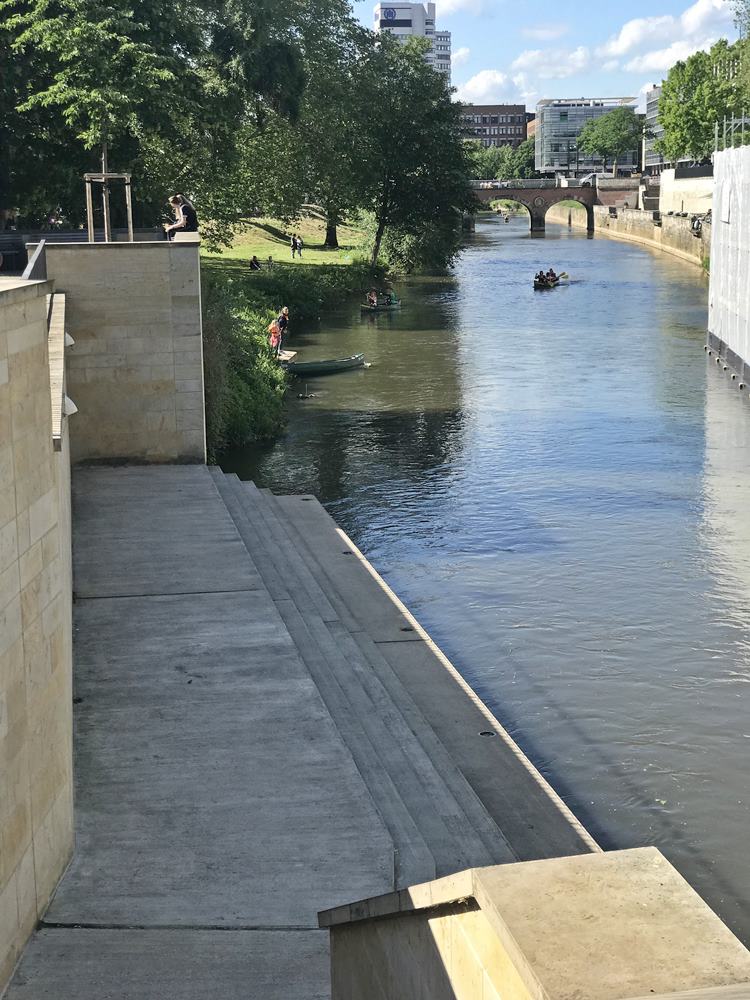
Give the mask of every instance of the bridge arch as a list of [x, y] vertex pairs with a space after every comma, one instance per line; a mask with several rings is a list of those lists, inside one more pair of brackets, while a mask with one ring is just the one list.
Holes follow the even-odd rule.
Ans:
[[530, 229], [532, 234], [544, 234], [546, 226], [546, 215], [549, 209], [563, 201], [574, 201], [586, 208], [587, 216], [587, 232], [594, 232], [594, 206], [598, 201], [595, 189], [589, 188], [563, 188], [554, 186], [554, 182], [530, 181], [525, 184], [521, 182], [512, 186], [474, 189], [479, 201], [488, 202], [501, 198], [517, 202], [526, 207], [530, 217]]

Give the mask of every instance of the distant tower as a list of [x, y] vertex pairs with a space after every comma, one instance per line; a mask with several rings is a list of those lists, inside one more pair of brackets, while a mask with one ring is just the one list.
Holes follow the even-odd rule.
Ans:
[[426, 3], [378, 3], [374, 9], [374, 28], [376, 32], [386, 31], [400, 39], [405, 39], [411, 36], [425, 37], [431, 42], [431, 48], [426, 54], [426, 62], [444, 75], [449, 86], [451, 82], [451, 32], [436, 31], [436, 5], [432, 2]]

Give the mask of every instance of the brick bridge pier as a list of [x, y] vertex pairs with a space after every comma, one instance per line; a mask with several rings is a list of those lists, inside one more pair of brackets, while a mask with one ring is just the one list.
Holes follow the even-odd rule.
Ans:
[[[480, 188], [475, 184], [474, 192], [479, 201], [486, 203], [501, 199], [511, 200], [522, 204], [530, 214], [530, 227], [532, 233], [544, 233], [546, 213], [550, 207], [564, 201], [574, 201], [584, 206], [587, 213], [587, 231], [594, 232], [594, 205], [599, 204], [596, 189], [591, 187], [579, 188], [568, 188], [556, 187], [552, 181], [529, 181], [524, 184], [520, 183], [510, 187]], [[544, 186], [547, 182], [550, 186]]]

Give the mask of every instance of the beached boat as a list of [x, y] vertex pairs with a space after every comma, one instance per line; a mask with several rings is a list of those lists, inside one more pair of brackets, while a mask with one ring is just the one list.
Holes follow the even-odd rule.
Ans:
[[396, 310], [401, 308], [402, 303], [400, 299], [394, 299], [390, 302], [379, 302], [378, 305], [373, 305], [369, 303], [361, 303], [361, 309], [363, 312], [370, 313], [386, 312]]
[[314, 376], [320, 376], [364, 367], [366, 363], [364, 354], [358, 354], [347, 358], [302, 362], [291, 362], [284, 366], [289, 373], [297, 377]]

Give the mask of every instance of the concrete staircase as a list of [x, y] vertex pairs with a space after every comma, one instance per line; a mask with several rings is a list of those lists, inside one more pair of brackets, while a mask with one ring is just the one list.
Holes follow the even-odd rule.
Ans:
[[380, 650], [377, 642], [420, 641], [409, 618], [403, 615], [349, 546], [323, 507], [311, 497], [276, 497], [214, 467], [211, 474], [252, 560], [275, 604], [357, 768], [394, 845], [395, 883], [399, 888], [468, 868], [512, 861], [517, 859], [498, 827]]

